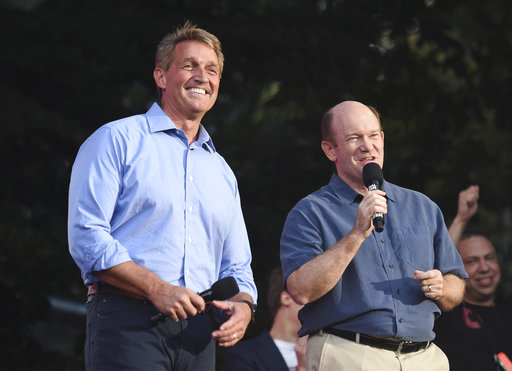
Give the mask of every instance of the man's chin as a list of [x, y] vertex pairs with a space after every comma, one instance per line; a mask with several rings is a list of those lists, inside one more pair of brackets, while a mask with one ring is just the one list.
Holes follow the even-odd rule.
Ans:
[[482, 303], [482, 306], [484, 303], [488, 303], [489, 301], [493, 301], [494, 295], [494, 294], [489, 292], [485, 292], [479, 291], [481, 292], [476, 293], [473, 296], [473, 301], [478, 303]]

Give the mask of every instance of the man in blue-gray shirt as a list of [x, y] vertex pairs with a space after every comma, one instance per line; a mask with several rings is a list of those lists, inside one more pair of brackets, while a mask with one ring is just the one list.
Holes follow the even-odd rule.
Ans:
[[[81, 270], [83, 279], [89, 290], [87, 309], [87, 337], [85, 347], [86, 369], [91, 370], [215, 370], [215, 342], [224, 347], [234, 345], [242, 338], [253, 316], [257, 294], [250, 265], [251, 254], [235, 176], [225, 161], [217, 152], [201, 121], [216, 101], [224, 60], [219, 40], [214, 35], [188, 23], [162, 39], [157, 50], [154, 77], [160, 98], [160, 104], [154, 104], [146, 114], [133, 116], [106, 124], [90, 136], [81, 147], [73, 167], [70, 186], [68, 231], [70, 252]], [[201, 293], [209, 289], [215, 281], [230, 276], [234, 277], [241, 291], [226, 301], [212, 301], [218, 318], [224, 317], [225, 321], [218, 328]], [[160, 313], [166, 315], [169, 320], [151, 321]]]
[[[443, 311], [450, 310], [462, 301], [464, 289], [464, 280], [467, 276], [460, 258], [450, 238], [440, 209], [424, 195], [383, 181], [382, 190], [368, 190], [363, 181], [362, 170], [367, 163], [375, 162], [382, 168], [384, 157], [384, 135], [377, 110], [358, 102], [347, 101], [339, 104], [327, 112], [322, 120], [322, 148], [325, 154], [335, 165], [336, 171], [329, 184], [301, 200], [288, 215], [281, 238], [281, 260], [286, 288], [297, 303], [306, 305], [299, 314], [302, 325], [299, 336], [309, 334], [307, 353], [309, 370], [448, 370], [448, 360], [442, 351], [431, 342], [435, 336], [432, 330], [435, 318]], [[385, 214], [384, 230], [379, 233], [373, 227], [372, 216], [377, 213]]]

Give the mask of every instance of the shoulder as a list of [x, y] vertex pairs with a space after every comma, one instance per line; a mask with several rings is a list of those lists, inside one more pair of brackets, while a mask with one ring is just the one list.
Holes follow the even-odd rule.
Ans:
[[383, 189], [387, 194], [389, 198], [402, 207], [405, 206], [405, 207], [410, 206], [416, 208], [420, 208], [428, 210], [431, 210], [436, 212], [440, 210], [439, 206], [431, 199], [426, 195], [418, 191], [403, 187], [385, 181]]
[[499, 304], [498, 304], [494, 307], [497, 314], [498, 314], [512, 326], [512, 308]]
[[418, 199], [427, 202], [433, 202], [429, 197], [422, 193], [418, 191], [400, 186], [389, 182], [385, 181], [383, 187], [384, 190], [397, 196], [398, 199], [406, 198], [411, 199]]
[[265, 331], [257, 336], [248, 340], [244, 340], [227, 349], [226, 354], [226, 370], [233, 371], [242, 369], [261, 370], [275, 370], [286, 369], [283, 359], [278, 349], [270, 336], [269, 331]]
[[135, 115], [106, 123], [97, 129], [88, 137], [84, 143], [86, 145], [94, 143], [111, 142], [111, 143], [118, 142], [125, 142], [131, 140], [135, 137], [139, 137], [148, 132], [147, 127], [147, 121], [144, 115]]
[[314, 213], [320, 210], [324, 207], [327, 207], [328, 204], [332, 202], [331, 198], [334, 198], [334, 194], [330, 191], [329, 186], [324, 186], [319, 189], [313, 192], [299, 200], [292, 209], [292, 211], [301, 211], [307, 213]]
[[229, 351], [234, 351], [238, 352], [243, 351], [254, 352], [258, 350], [262, 349], [262, 347], [268, 348], [270, 346], [275, 346], [271, 336], [267, 330], [265, 330], [260, 334], [252, 338], [245, 340], [243, 340], [232, 347], [227, 350]]
[[136, 115], [107, 123], [95, 130], [84, 142], [80, 147], [79, 151], [79, 155], [83, 155], [96, 157], [107, 156], [106, 158], [110, 158], [113, 156], [117, 158], [123, 158], [128, 148], [139, 143], [147, 130], [147, 125], [145, 125], [146, 120], [144, 115]]
[[103, 130], [111, 133], [116, 136], [129, 136], [145, 134], [149, 132], [148, 128], [146, 115], [140, 114], [122, 118], [105, 124], [98, 130]]

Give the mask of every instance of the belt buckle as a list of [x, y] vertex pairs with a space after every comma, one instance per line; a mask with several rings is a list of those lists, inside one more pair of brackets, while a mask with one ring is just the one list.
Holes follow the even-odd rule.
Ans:
[[91, 301], [95, 294], [97, 294], [99, 291], [99, 283], [97, 282], [95, 282], [88, 286], [87, 299], [86, 303], [88, 303]]
[[400, 341], [398, 345], [397, 350], [395, 352], [396, 355], [400, 355], [402, 350], [403, 346], [407, 344], [412, 344], [412, 342], [410, 341]]

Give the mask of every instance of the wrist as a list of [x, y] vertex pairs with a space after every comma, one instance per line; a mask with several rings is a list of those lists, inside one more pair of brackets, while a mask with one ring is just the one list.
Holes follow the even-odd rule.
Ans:
[[251, 313], [251, 319], [250, 323], [254, 323], [255, 322], [256, 310], [256, 305], [247, 300], [239, 300], [238, 302], [247, 304], [249, 306]]
[[463, 217], [459, 215], [456, 215], [453, 221], [453, 223], [455, 223], [459, 225], [465, 226], [468, 222], [470, 218], [471, 217]]

